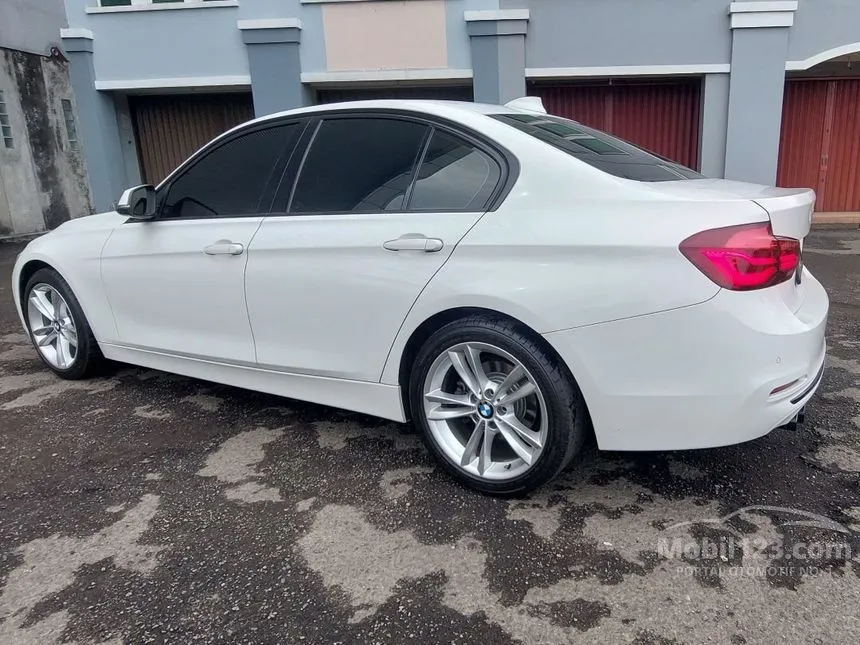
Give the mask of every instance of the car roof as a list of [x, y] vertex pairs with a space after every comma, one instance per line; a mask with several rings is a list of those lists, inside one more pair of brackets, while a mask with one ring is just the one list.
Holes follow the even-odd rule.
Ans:
[[520, 111], [505, 106], [482, 103], [476, 103], [460, 101], [411, 99], [381, 99], [379, 100], [363, 100], [323, 104], [293, 109], [263, 116], [248, 122], [253, 123], [293, 116], [308, 115], [332, 111], [364, 109], [402, 110], [448, 117], [456, 119], [457, 115], [476, 114], [490, 115], [504, 113], [516, 113]]

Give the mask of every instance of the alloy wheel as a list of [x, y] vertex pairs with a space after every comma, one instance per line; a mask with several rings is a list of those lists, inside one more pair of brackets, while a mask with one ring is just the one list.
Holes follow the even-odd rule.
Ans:
[[37, 348], [45, 360], [56, 369], [65, 370], [71, 367], [77, 357], [78, 347], [77, 328], [71, 311], [66, 301], [56, 289], [48, 284], [40, 283], [31, 288], [27, 301], [27, 316], [29, 329]]
[[424, 411], [433, 439], [448, 458], [471, 476], [490, 481], [510, 480], [523, 475], [537, 462], [546, 443], [548, 426], [547, 407], [537, 382], [522, 363], [508, 352], [491, 344], [476, 342], [467, 342], [452, 346], [440, 354], [430, 367], [423, 386]]

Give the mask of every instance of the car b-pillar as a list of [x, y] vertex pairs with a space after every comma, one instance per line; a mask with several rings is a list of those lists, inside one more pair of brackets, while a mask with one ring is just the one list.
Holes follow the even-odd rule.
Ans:
[[503, 104], [509, 101], [526, 95], [525, 68], [525, 40], [529, 16], [528, 9], [465, 11], [464, 16], [470, 41], [473, 76], [474, 101], [496, 104]]

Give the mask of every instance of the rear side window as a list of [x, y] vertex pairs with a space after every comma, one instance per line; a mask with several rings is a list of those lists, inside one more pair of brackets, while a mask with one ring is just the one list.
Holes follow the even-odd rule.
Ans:
[[229, 217], [255, 215], [261, 212], [261, 198], [282, 154], [289, 147], [294, 146], [300, 132], [300, 124], [287, 124], [245, 134], [220, 145], [195, 162], [189, 169], [171, 182], [163, 204], [161, 218], [186, 218]]
[[416, 122], [397, 119], [355, 117], [328, 119], [321, 123], [311, 143], [298, 178], [289, 211], [298, 214], [351, 212], [356, 213], [371, 213], [385, 211], [403, 211], [404, 199], [413, 177], [416, 165], [429, 132], [429, 126]]
[[500, 179], [499, 165], [485, 153], [463, 139], [435, 129], [421, 163], [409, 203], [409, 211], [445, 211], [452, 210], [475, 211], [484, 210]]
[[675, 162], [646, 151], [622, 140], [567, 119], [544, 115], [512, 114], [493, 114], [493, 118], [512, 126], [607, 173], [622, 178], [650, 182], [704, 178], [700, 174]]

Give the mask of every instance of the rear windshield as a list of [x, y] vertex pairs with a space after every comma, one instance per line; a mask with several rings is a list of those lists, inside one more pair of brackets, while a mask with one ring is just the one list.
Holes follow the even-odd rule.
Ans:
[[582, 125], [574, 121], [554, 116], [504, 113], [491, 116], [541, 140], [609, 174], [627, 179], [651, 182], [704, 178], [700, 174], [677, 163], [649, 152], [602, 132]]

